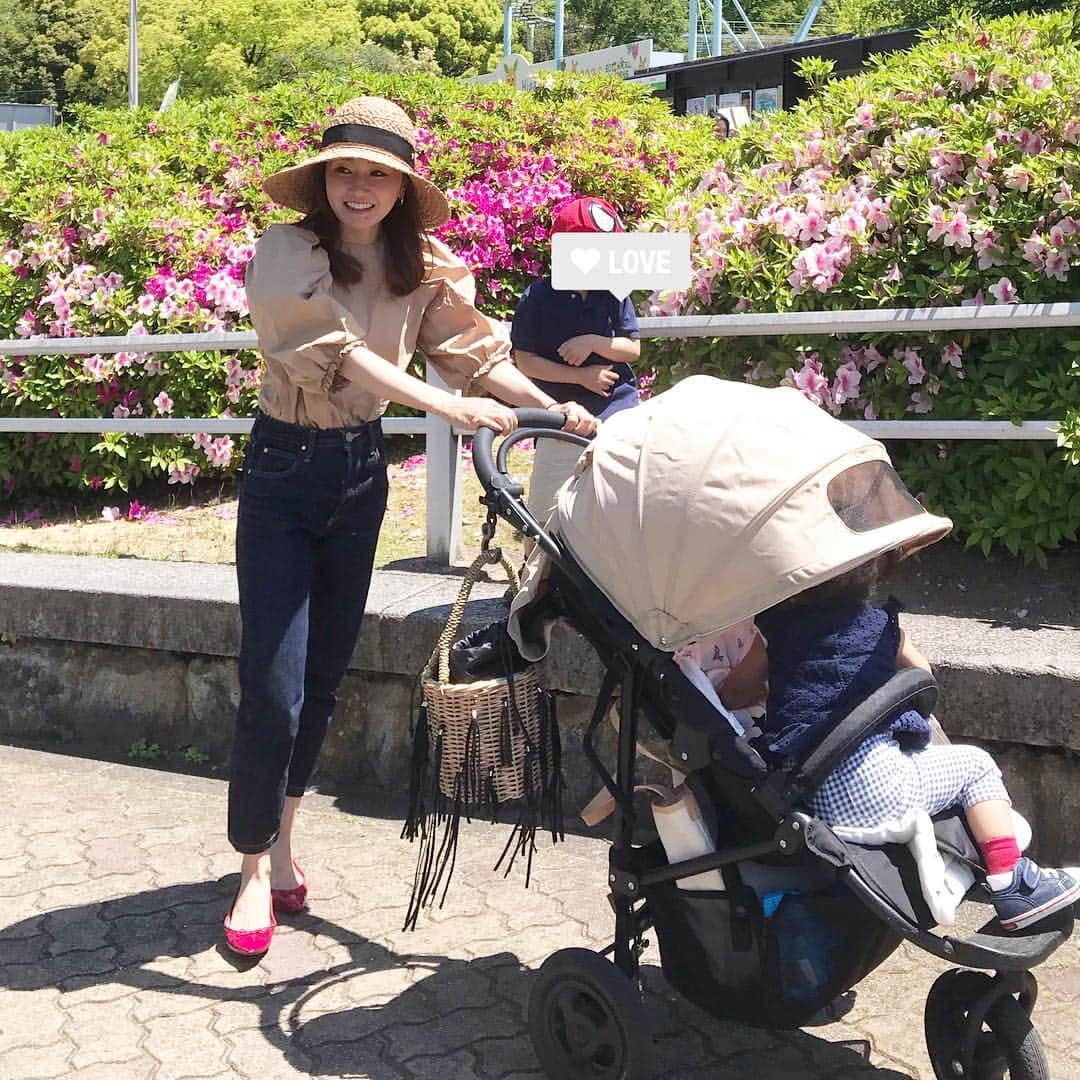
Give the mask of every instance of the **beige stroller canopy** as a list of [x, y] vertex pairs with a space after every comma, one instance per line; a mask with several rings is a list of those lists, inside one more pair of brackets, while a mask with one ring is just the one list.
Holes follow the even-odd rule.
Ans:
[[620, 412], [603, 424], [572, 479], [560, 489], [551, 523], [585, 573], [653, 646], [669, 651], [751, 616], [895, 547], [908, 553], [941, 539], [951, 528], [950, 520], [927, 513], [904, 488], [880, 443], [828, 415], [792, 388], [768, 389], [696, 375], [638, 407]]

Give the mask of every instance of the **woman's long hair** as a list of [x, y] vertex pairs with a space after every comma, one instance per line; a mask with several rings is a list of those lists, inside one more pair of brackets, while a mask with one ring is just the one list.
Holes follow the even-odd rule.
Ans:
[[[412, 183], [406, 179], [403, 201], [395, 201], [393, 208], [379, 225], [385, 253], [384, 276], [388, 288], [394, 295], [407, 295], [419, 287], [426, 273], [424, 234], [421, 229]], [[323, 172], [315, 186], [315, 207], [298, 224], [317, 236], [329, 259], [331, 273], [335, 281], [347, 285], [362, 281], [363, 269], [361, 262], [346, 252], [341, 245], [341, 224], [331, 208], [325, 194], [325, 181]]]

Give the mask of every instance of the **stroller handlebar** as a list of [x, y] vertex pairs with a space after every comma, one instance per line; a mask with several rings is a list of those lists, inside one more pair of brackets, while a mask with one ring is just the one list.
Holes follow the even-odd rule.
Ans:
[[[485, 492], [490, 493], [495, 476], [499, 472], [493, 452], [496, 431], [487, 427], [480, 427], [475, 432], [473, 438], [473, 462], [475, 470]], [[563, 428], [566, 418], [563, 413], [537, 408], [515, 408], [514, 413], [517, 418], [519, 430], [526, 429], [535, 429], [557, 431]]]

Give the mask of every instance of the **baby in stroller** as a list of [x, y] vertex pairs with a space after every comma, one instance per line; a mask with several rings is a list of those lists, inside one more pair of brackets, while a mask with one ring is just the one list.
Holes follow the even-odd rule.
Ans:
[[[843, 839], [872, 843], [912, 837], [924, 822], [955, 805], [961, 806], [986, 868], [986, 882], [1000, 924], [1007, 931], [1022, 929], [1073, 904], [1080, 895], [1080, 884], [1063, 870], [1042, 868], [1020, 853], [1009, 796], [993, 758], [982, 748], [960, 744], [930, 745], [930, 721], [914, 709], [907, 709], [882, 730], [868, 736], [836, 766], [809, 800], [809, 809]], [[874, 591], [900, 559], [894, 550], [793, 597], [758, 615], [754, 622], [764, 636], [767, 648], [752, 648], [729, 675], [720, 695], [726, 705], [735, 706], [744, 686], [769, 685], [762, 739], [764, 755], [788, 768], [800, 763], [825, 732], [901, 668], [920, 668], [930, 673], [930, 664], [898, 625], [898, 603], [891, 598], [882, 608], [869, 603]]]

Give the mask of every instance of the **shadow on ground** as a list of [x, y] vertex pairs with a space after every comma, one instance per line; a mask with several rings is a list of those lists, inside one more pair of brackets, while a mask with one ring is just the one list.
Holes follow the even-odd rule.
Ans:
[[[171, 994], [187, 1000], [181, 1011], [190, 1012], [192, 999], [200, 999], [218, 1013], [212, 1031], [259, 1033], [293, 1070], [316, 1076], [366, 1076], [376, 1080], [423, 1076], [540, 1076], [525, 1025], [527, 995], [534, 976], [511, 951], [502, 951], [467, 961], [438, 955], [399, 953], [309, 913], [291, 920], [293, 932], [278, 940], [261, 965], [235, 958], [221, 946], [221, 917], [237, 883], [232, 874], [218, 881], [170, 886], [99, 903], [61, 909], [23, 920], [0, 931], [0, 992], [14, 993], [53, 989], [91, 999], [132, 996], [131, 1016], [140, 1020], [140, 1003]], [[656, 967], [644, 969], [655, 1019], [658, 1076], [668, 1078], [754, 1075], [759, 1080], [808, 1074], [900, 1080], [903, 1074], [867, 1064], [856, 1048], [822, 1040], [804, 1032], [766, 1032], [712, 1020], [702, 1023], [697, 1010], [672, 992]], [[317, 943], [348, 959], [319, 968]], [[228, 1011], [233, 1003], [248, 1010], [242, 1023]], [[176, 959], [188, 960], [189, 977], [178, 976]], [[156, 1004], [152, 1017], [171, 1015], [167, 1006]], [[180, 1061], [163, 1064], [164, 1073], [175, 1075]]]

